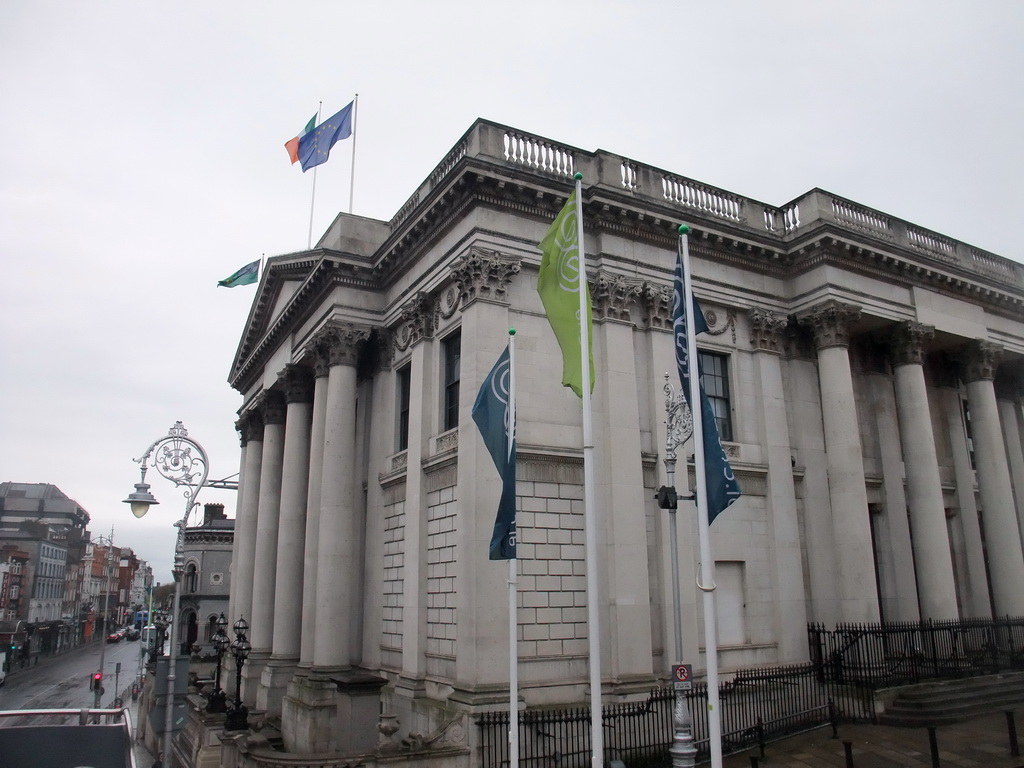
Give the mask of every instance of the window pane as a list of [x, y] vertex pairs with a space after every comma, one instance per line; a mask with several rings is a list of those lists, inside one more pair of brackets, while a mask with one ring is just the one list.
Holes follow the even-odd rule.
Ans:
[[397, 381], [398, 389], [398, 451], [408, 449], [409, 419], [411, 375], [411, 365], [406, 365], [398, 371]]
[[701, 380], [715, 416], [720, 439], [727, 442], [733, 440], [731, 421], [731, 404], [729, 395], [728, 366], [727, 356], [721, 354], [706, 352], [698, 352], [701, 372]]
[[444, 339], [444, 396], [442, 422], [442, 430], [448, 430], [457, 426], [458, 422], [459, 393], [461, 350], [461, 333], [456, 333]]

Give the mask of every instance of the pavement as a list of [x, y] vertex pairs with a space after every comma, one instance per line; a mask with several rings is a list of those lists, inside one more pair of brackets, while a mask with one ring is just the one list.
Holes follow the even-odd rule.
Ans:
[[[855, 768], [976, 768], [1024, 768], [1024, 757], [1012, 755], [1008, 721], [1005, 712], [998, 711], [954, 724], [935, 727], [938, 762], [933, 761], [929, 729], [863, 724], [839, 725], [837, 738], [832, 738], [832, 728], [826, 727], [766, 745], [763, 758], [757, 747], [723, 759], [723, 768]], [[1024, 709], [1016, 713], [1014, 721], [1024, 727]], [[1024, 754], [1024, 744], [1017, 749]]]

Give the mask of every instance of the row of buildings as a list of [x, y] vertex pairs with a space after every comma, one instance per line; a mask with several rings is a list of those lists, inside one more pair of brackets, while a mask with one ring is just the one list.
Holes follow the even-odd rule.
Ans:
[[7, 665], [29, 663], [36, 654], [51, 654], [105, 634], [106, 628], [134, 623], [136, 611], [146, 606], [149, 587], [153, 585], [152, 569], [128, 547], [120, 547], [103, 537], [96, 538], [88, 531], [89, 513], [53, 484], [5, 482], [0, 483], [0, 651], [5, 651]]

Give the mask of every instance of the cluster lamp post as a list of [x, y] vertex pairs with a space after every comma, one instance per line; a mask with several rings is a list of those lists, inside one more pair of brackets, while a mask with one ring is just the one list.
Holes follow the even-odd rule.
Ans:
[[[664, 461], [666, 472], [667, 485], [660, 488], [658, 494], [659, 507], [668, 510], [669, 517], [671, 561], [673, 593], [676, 668], [683, 668], [682, 611], [679, 564], [677, 520], [678, 495], [675, 488], [676, 449], [689, 438], [693, 430], [692, 415], [682, 395], [674, 390], [666, 372], [664, 390], [666, 397], [666, 448]], [[669, 750], [673, 768], [693, 768], [698, 752], [693, 743], [692, 722], [685, 691], [691, 682], [682, 682], [674, 676], [673, 682], [675, 703], [673, 719], [673, 743]]]
[[222, 611], [216, 623], [217, 629], [212, 639], [217, 656], [217, 661], [215, 683], [215, 690], [210, 694], [207, 704], [206, 711], [212, 713], [221, 713], [226, 712], [226, 695], [221, 686], [221, 663], [225, 651], [231, 642], [225, 630], [228, 622]]
[[233, 629], [236, 636], [230, 646], [235, 660], [236, 674], [236, 684], [234, 704], [232, 709], [228, 711], [224, 726], [225, 731], [244, 730], [248, 728], [247, 716], [248, 711], [242, 701], [240, 692], [241, 686], [242, 669], [245, 661], [251, 650], [251, 645], [247, 638], [248, 624], [241, 616], [234, 624]]

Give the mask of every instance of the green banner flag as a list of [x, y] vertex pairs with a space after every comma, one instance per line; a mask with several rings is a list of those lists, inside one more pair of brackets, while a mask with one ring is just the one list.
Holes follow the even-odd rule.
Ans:
[[543, 255], [538, 278], [538, 292], [563, 355], [562, 385], [571, 387], [578, 397], [583, 397], [583, 381], [580, 315], [580, 290], [585, 291], [586, 320], [588, 331], [588, 354], [590, 369], [590, 388], [592, 393], [594, 384], [594, 368], [592, 346], [592, 317], [591, 302], [578, 240], [578, 217], [580, 213], [575, 191], [572, 193], [539, 245]]

